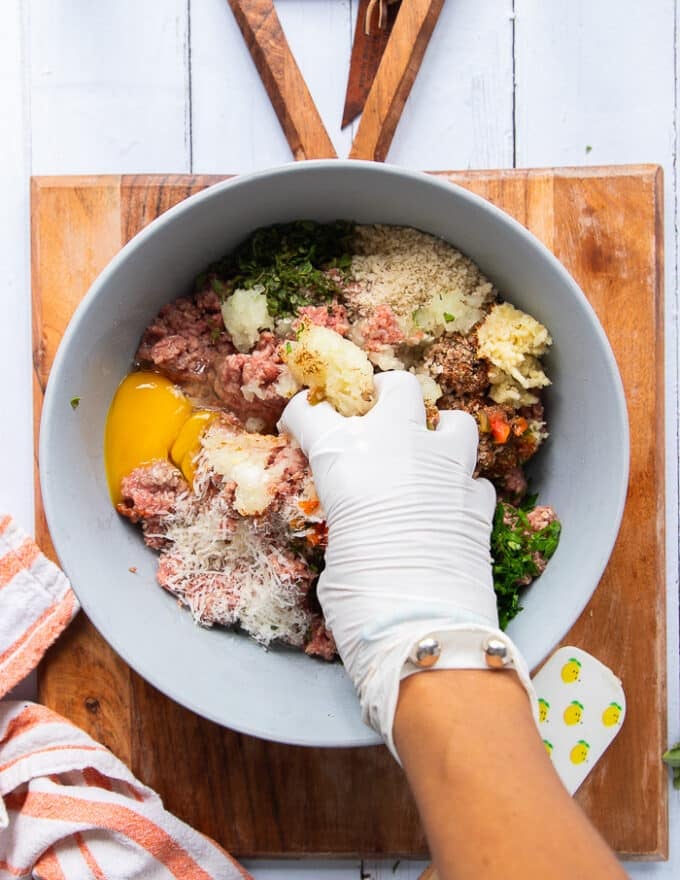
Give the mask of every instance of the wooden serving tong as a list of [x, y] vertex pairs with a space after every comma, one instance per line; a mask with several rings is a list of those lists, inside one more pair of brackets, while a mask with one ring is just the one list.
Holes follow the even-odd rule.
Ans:
[[[367, 91], [363, 113], [349, 154], [350, 158], [384, 161], [443, 4], [445, 0], [401, 0], [395, 15], [385, 0], [361, 0], [348, 91], [355, 85], [354, 107], [345, 106], [345, 118], [358, 104], [361, 111], [362, 90]], [[337, 158], [336, 152], [287, 41], [274, 7], [274, 0], [228, 0], [276, 113], [295, 159]], [[376, 16], [382, 16], [383, 29], [391, 32], [376, 35], [384, 45], [376, 47], [359, 38], [360, 27], [373, 29]], [[363, 62], [365, 68], [362, 82], [359, 67]]]

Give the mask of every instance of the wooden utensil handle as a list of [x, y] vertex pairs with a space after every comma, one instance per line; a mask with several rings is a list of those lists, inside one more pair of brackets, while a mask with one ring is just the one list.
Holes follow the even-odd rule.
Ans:
[[229, 3], [278, 118], [295, 159], [338, 158], [335, 150], [289, 46], [274, 7], [273, 0], [229, 0]]
[[349, 156], [354, 159], [385, 160], [400, 117], [418, 71], [443, 5], [444, 0], [406, 0], [401, 5], [378, 71], [365, 105], [363, 114]]

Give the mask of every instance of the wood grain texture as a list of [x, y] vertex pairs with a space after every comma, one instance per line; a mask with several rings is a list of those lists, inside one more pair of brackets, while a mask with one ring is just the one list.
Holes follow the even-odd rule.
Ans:
[[[47, 554], [56, 560], [41, 502], [37, 457], [39, 421], [47, 379], [60, 339], [74, 310], [97, 275], [122, 246], [120, 218], [120, 177], [106, 178], [33, 178], [31, 192], [32, 236], [32, 276], [33, 372], [35, 441], [36, 540]], [[84, 728], [128, 763], [132, 760], [130, 704], [128, 697], [129, 669], [101, 637], [82, 613], [50, 650], [39, 671], [39, 693], [42, 701]]]
[[[654, 165], [613, 169], [456, 173], [443, 176], [482, 195], [518, 218], [548, 244], [580, 283], [604, 325], [619, 362], [627, 395], [632, 433], [631, 482], [621, 532], [607, 570], [596, 593], [564, 643], [581, 646], [612, 667], [622, 678], [630, 710], [620, 735], [582, 787], [577, 798], [611, 845], [628, 858], [665, 858], [668, 844], [666, 775], [658, 756], [666, 745], [664, 563], [663, 368], [661, 174]], [[198, 717], [164, 697], [122, 664], [88, 625], [71, 630], [43, 665], [42, 699], [115, 747], [143, 780], [160, 792], [167, 806], [239, 856], [312, 855], [424, 856], [425, 845], [412, 800], [398, 768], [381, 747], [352, 750], [320, 750], [281, 746], [237, 734]], [[85, 292], [83, 282], [101, 268], [102, 251], [93, 247], [91, 217], [81, 204], [99, 205], [98, 225], [125, 240], [158, 213], [219, 177], [139, 177], [38, 181], [34, 185], [33, 242], [45, 242], [54, 223], [52, 208], [59, 208], [60, 226], [70, 230], [66, 241], [74, 284], [71, 305]], [[46, 365], [67, 317], [49, 282], [54, 272], [43, 249], [34, 264], [34, 294], [42, 324], [54, 328], [44, 338]], [[112, 711], [98, 714], [84, 705], [92, 697]], [[76, 195], [68, 200], [61, 192], [71, 187]], [[123, 721], [109, 717], [115, 706]]]
[[276, 113], [295, 159], [336, 158], [337, 155], [304, 79], [289, 46], [274, 7], [273, 0], [228, 0]]
[[[345, 102], [341, 127], [344, 128], [362, 112], [389, 39], [398, 10], [397, 4], [393, 2], [385, 7], [384, 20], [381, 25], [379, 19], [379, 5], [370, 6], [375, 0], [359, 0], [350, 63]], [[373, 12], [368, 22], [368, 13], [372, 8]]]
[[388, 44], [385, 50], [372, 87], [367, 97], [364, 109], [349, 156], [354, 159], [385, 160], [397, 126], [420, 66], [443, 5], [443, 0], [409, 0], [401, 4]]

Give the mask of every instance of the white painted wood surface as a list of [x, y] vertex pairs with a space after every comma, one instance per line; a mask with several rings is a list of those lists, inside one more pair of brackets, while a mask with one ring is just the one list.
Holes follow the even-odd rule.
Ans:
[[[0, 456], [5, 466], [0, 486], [0, 506], [30, 528], [32, 517], [32, 460], [28, 178], [30, 174], [161, 172], [239, 172], [290, 161], [290, 153], [225, 0], [119, 0], [115, 3], [93, 3], [89, 0], [0, 0], [0, 178], [3, 196], [0, 206], [0, 371], [2, 391]], [[414, 168], [476, 168], [659, 161], [666, 174], [667, 492], [669, 616], [669, 736], [680, 740], [678, 712], [678, 447], [677, 268], [678, 260], [677, 127], [678, 0], [575, 0], [567, 4], [529, 0], [448, 0], [393, 142], [388, 161]], [[353, 132], [339, 129], [357, 0], [278, 0], [279, 15], [339, 154], [346, 156]], [[416, 880], [423, 864], [336, 862], [249, 862], [255, 880], [393, 880]], [[671, 791], [671, 862], [626, 866], [634, 878], [680, 877], [680, 805], [677, 793]]]

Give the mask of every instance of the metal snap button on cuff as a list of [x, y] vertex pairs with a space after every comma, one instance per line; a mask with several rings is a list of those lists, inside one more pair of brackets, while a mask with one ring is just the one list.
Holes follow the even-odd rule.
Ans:
[[438, 640], [432, 637], [428, 637], [420, 640], [414, 647], [410, 655], [411, 662], [422, 668], [429, 668], [435, 665], [439, 660], [441, 653], [441, 646]]
[[492, 669], [501, 669], [505, 666], [509, 659], [507, 646], [505, 642], [497, 638], [492, 638], [488, 639], [484, 645], [485, 658], [487, 666]]

